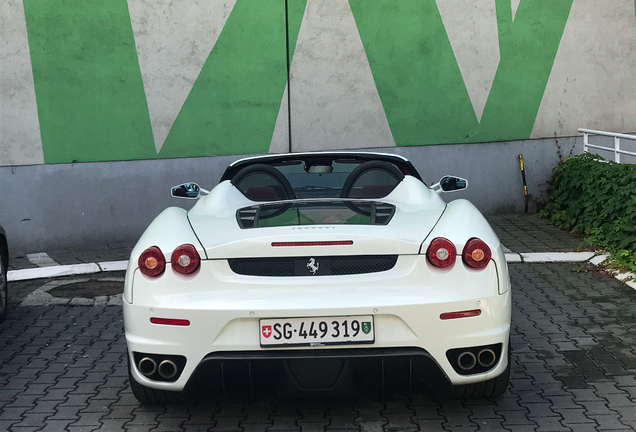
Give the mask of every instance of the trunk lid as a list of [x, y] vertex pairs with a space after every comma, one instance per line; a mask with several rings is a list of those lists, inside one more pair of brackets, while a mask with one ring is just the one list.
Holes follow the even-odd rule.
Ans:
[[[281, 212], [280, 204], [268, 204], [256, 205], [221, 214], [189, 214], [189, 220], [209, 259], [251, 258], [362, 255], [391, 255], [418, 254], [422, 243], [431, 231], [443, 213], [445, 205], [423, 208], [411, 208], [389, 203], [354, 202], [354, 210], [342, 200], [331, 206], [316, 206], [307, 207], [305, 203], [287, 203], [288, 208]], [[304, 242], [322, 242], [319, 244], [298, 245]], [[290, 243], [290, 245], [273, 245], [279, 243]]]

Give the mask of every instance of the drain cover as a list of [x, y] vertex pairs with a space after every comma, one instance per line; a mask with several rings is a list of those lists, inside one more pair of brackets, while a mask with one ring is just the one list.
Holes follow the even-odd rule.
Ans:
[[118, 281], [88, 280], [90, 281], [77, 282], [58, 286], [49, 290], [48, 293], [54, 297], [71, 299], [74, 298], [92, 298], [100, 296], [109, 296], [123, 293], [124, 287], [124, 282]]

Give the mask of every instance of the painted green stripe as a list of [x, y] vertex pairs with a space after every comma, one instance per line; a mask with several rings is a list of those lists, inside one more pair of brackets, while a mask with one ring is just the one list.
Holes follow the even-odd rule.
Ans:
[[501, 61], [482, 117], [480, 131], [471, 137], [470, 141], [477, 142], [530, 138], [534, 124], [571, 8], [573, 0], [543, 0], [521, 1], [514, 22], [511, 17], [511, 5], [509, 0], [496, 0], [500, 45]]
[[176, 157], [258, 153], [267, 153], [269, 147], [286, 81], [285, 4], [279, 0], [238, 0], [230, 16], [175, 122], [160, 152], [160, 157]]
[[290, 62], [292, 60], [296, 45], [302, 21], [306, 7], [307, 0], [288, 0], [288, 33], [290, 52]]
[[148, 112], [126, 0], [24, 0], [24, 4], [45, 163], [62, 163], [76, 161], [100, 161], [151, 158], [156, 157]]
[[496, 0], [501, 56], [499, 67], [480, 124], [476, 118], [458, 66], [436, 5], [435, 0], [378, 0], [371, 2], [364, 0], [350, 0], [351, 5], [389, 123], [398, 146], [522, 139], [529, 139], [573, 0], [544, 0], [522, 1], [513, 23], [510, 0]]
[[475, 130], [478, 124], [439, 12], [435, 0], [349, 0], [387, 118], [397, 145], [417, 145], [466, 141], [469, 132]]

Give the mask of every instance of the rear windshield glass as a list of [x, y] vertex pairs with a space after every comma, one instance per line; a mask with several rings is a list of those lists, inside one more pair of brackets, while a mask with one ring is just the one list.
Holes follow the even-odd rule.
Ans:
[[[300, 160], [286, 162], [269, 166], [281, 173], [283, 178], [277, 178], [270, 172], [252, 172], [248, 175], [242, 177], [235, 185], [245, 196], [254, 201], [270, 201], [290, 199], [321, 198], [355, 198], [366, 199], [381, 198], [387, 195], [400, 183], [402, 175], [396, 177], [395, 172], [400, 173], [397, 167], [385, 161], [385, 168], [379, 167], [367, 169], [363, 167], [354, 172], [364, 162], [359, 160], [336, 159], [322, 162], [314, 162], [310, 163]], [[387, 166], [395, 171], [387, 170]], [[293, 197], [289, 191], [293, 189]], [[353, 177], [347, 182], [353, 172]], [[285, 185], [285, 179], [289, 184]]]
[[254, 228], [307, 225], [333, 225], [338, 224], [361, 225], [385, 225], [390, 221], [394, 213], [395, 207], [389, 204], [371, 201], [300, 201], [292, 203], [265, 204], [243, 208], [237, 212], [237, 218], [241, 228]]

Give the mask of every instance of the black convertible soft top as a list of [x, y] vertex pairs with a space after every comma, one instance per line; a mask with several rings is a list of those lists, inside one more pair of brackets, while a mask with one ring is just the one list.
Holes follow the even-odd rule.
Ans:
[[273, 165], [282, 164], [286, 162], [297, 161], [301, 160], [310, 165], [317, 164], [323, 164], [337, 159], [356, 160], [361, 162], [374, 161], [384, 161], [394, 164], [403, 174], [412, 176], [421, 181], [423, 180], [411, 162], [402, 156], [384, 153], [335, 151], [337, 152], [317, 152], [295, 153], [279, 154], [259, 156], [241, 159], [230, 164], [224, 173], [220, 181], [230, 180], [240, 171], [247, 166], [255, 164], [269, 164]]

